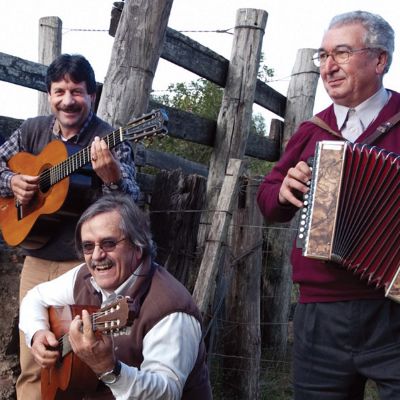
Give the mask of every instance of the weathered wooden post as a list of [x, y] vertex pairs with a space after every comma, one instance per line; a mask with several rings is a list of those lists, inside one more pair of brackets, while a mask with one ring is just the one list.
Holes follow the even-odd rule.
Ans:
[[202, 216], [199, 232], [198, 247], [202, 248], [206, 239], [208, 230], [213, 217], [213, 212], [216, 208], [217, 201], [228, 163], [231, 158], [243, 159], [245, 147], [249, 132], [258, 71], [260, 58], [262, 41], [266, 25], [268, 15], [265, 10], [249, 9], [238, 9], [236, 16], [234, 36], [230, 63], [220, 111], [217, 121], [217, 126], [214, 150], [211, 157], [207, 186], [207, 211]]
[[256, 197], [259, 181], [249, 178], [242, 178], [240, 186], [238, 208], [233, 214], [229, 244], [231, 256], [226, 264], [226, 268], [224, 276], [228, 288], [225, 304], [225, 314], [222, 335], [224, 344], [223, 354], [228, 355], [223, 361], [224, 374], [223, 379], [224, 394], [226, 398], [257, 400], [261, 398], [259, 379], [260, 378], [261, 340], [260, 322], [262, 249], [263, 244], [261, 223], [262, 217], [256, 203]]
[[313, 112], [315, 98], [319, 75], [319, 70], [311, 60], [316, 51], [315, 49], [299, 49], [296, 58], [292, 73], [292, 77], [288, 88], [286, 108], [284, 123], [283, 142], [282, 144], [284, 149], [288, 141], [301, 122], [311, 117]]
[[[39, 39], [38, 60], [40, 64], [48, 65], [58, 56], [61, 54], [62, 38], [62, 20], [58, 17], [50, 16], [40, 18], [39, 23]], [[38, 93], [38, 115], [47, 115], [51, 113], [50, 107], [48, 101], [47, 93]]]
[[195, 268], [197, 235], [201, 210], [204, 208], [206, 179], [196, 174], [184, 175], [180, 169], [171, 171], [161, 171], [156, 175], [150, 208], [151, 225], [154, 239], [157, 244], [157, 261], [161, 264], [173, 275], [191, 292], [196, 281], [198, 269]]
[[[291, 223], [273, 225], [268, 234], [268, 245], [270, 252], [267, 257], [265, 271], [266, 276], [264, 280], [268, 284], [264, 288], [263, 298], [267, 299], [263, 302], [264, 318], [272, 324], [266, 328], [266, 334], [270, 346], [275, 349], [277, 359], [286, 355], [288, 332], [287, 325], [291, 303], [291, 294], [292, 288], [290, 254], [298, 224], [296, 217]], [[283, 139], [284, 146], [301, 122], [308, 119], [312, 116], [319, 75], [318, 69], [312, 61], [312, 56], [316, 51], [312, 49], [300, 49], [297, 55], [288, 90]], [[264, 295], [268, 292], [268, 296]]]
[[97, 112], [100, 117], [116, 127], [125, 125], [134, 116], [139, 116], [146, 112], [153, 80], [163, 44], [169, 16], [173, 0], [126, 0], [116, 33], [110, 62]]
[[214, 296], [216, 276], [219, 268], [222, 263], [224, 247], [227, 245], [227, 234], [237, 196], [239, 185], [239, 179], [243, 170], [243, 164], [242, 160], [232, 159], [228, 162], [228, 166], [217, 203], [212, 224], [205, 244], [205, 248], [197, 279], [193, 293], [193, 296], [200, 310], [204, 314], [207, 312], [210, 301]]
[[[222, 273], [225, 263], [225, 252], [228, 241], [228, 223], [231, 219], [231, 213], [237, 209], [237, 194], [239, 179], [242, 174], [239, 170], [236, 179], [229, 179], [230, 172], [233, 160], [239, 161], [243, 159], [246, 144], [249, 132], [260, 58], [262, 41], [268, 15], [264, 10], [246, 9], [239, 9], [236, 16], [235, 29], [230, 62], [221, 106], [217, 122], [217, 127], [214, 148], [211, 158], [207, 186], [206, 211], [202, 215], [198, 238], [198, 250], [204, 248], [203, 257], [193, 295], [201, 311], [206, 313], [214, 298], [215, 289], [218, 285], [216, 281], [219, 272]], [[231, 199], [226, 199], [227, 192], [226, 187], [231, 184]], [[245, 387], [247, 392], [258, 385], [258, 378], [256, 384]]]

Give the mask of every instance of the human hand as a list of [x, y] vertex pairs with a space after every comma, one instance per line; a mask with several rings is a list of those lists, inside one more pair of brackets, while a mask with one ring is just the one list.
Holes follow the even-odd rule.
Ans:
[[282, 204], [291, 204], [299, 208], [303, 206], [303, 202], [299, 199], [299, 195], [307, 193], [310, 190], [307, 184], [311, 178], [311, 168], [304, 161], [300, 161], [296, 166], [289, 169], [282, 183], [279, 193], [279, 202]]
[[11, 178], [11, 188], [13, 192], [15, 197], [19, 203], [24, 205], [28, 204], [38, 190], [39, 176], [35, 176], [16, 174]]
[[43, 368], [47, 368], [53, 366], [56, 362], [59, 356], [59, 351], [57, 350], [59, 343], [55, 336], [51, 331], [47, 330], [38, 330], [34, 335], [32, 339], [32, 344], [31, 351], [34, 358], [37, 363]]
[[103, 182], [107, 184], [112, 183], [118, 182], [121, 178], [121, 167], [119, 161], [115, 159], [104, 140], [99, 138], [100, 137], [95, 137], [91, 145], [91, 157], [93, 169]]
[[69, 337], [72, 348], [75, 354], [85, 363], [98, 375], [113, 369], [116, 361], [113, 350], [112, 341], [109, 337], [101, 334], [96, 334], [93, 330], [89, 314], [86, 310], [82, 310], [82, 319], [79, 315], [75, 317], [71, 324], [69, 332]]

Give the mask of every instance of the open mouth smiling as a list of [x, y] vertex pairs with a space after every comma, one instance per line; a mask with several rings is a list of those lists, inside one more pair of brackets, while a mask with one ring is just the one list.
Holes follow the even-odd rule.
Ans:
[[100, 263], [96, 264], [92, 263], [91, 267], [96, 270], [99, 271], [105, 271], [111, 269], [113, 267], [113, 263], [111, 262], [102, 262], [104, 263]]

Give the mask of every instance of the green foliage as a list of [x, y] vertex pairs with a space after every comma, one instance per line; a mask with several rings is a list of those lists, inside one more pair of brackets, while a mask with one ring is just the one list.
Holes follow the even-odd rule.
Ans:
[[[152, 96], [153, 100], [167, 106], [194, 113], [200, 116], [214, 120], [217, 120], [222, 101], [223, 93], [223, 89], [202, 77], [189, 83], [183, 82], [170, 84], [165, 94], [157, 96]], [[162, 151], [171, 153], [188, 159], [196, 162], [208, 165], [212, 151], [211, 147], [188, 142], [170, 137], [166, 137], [161, 141], [155, 141], [148, 147]], [[258, 135], [264, 136], [266, 131], [266, 123], [264, 118], [260, 113], [254, 113], [252, 120], [251, 131]], [[250, 159], [250, 168], [253, 173], [265, 174], [266, 170], [270, 168], [270, 163], [254, 159]], [[273, 76], [274, 71], [261, 63], [260, 69], [258, 74], [259, 78], [264, 80], [268, 77]]]
[[188, 83], [184, 82], [171, 84], [168, 86], [166, 94], [161, 96], [155, 96], [154, 99], [168, 106], [180, 109], [185, 111], [192, 112], [203, 117], [216, 120], [221, 105], [223, 92], [221, 88], [206, 79], [201, 78]]
[[269, 78], [271, 78], [274, 76], [275, 72], [273, 68], [271, 68], [264, 64], [264, 55], [265, 54], [261, 53], [260, 61], [260, 65], [257, 78], [267, 83], [269, 80]]

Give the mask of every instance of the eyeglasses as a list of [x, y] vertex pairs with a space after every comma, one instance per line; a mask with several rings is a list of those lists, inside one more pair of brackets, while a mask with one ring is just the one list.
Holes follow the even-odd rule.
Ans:
[[93, 253], [96, 246], [97, 245], [105, 252], [110, 252], [114, 250], [116, 248], [117, 244], [125, 240], [127, 238], [123, 238], [119, 240], [113, 239], [104, 239], [102, 240], [98, 243], [87, 241], [82, 242], [81, 246], [84, 254], [89, 255]]
[[351, 56], [355, 53], [369, 50], [373, 50], [369, 46], [364, 48], [356, 49], [335, 49], [330, 52], [320, 51], [315, 54], [312, 59], [317, 67], [325, 65], [329, 56], [331, 56], [334, 61], [338, 64], [343, 64], [348, 63]]

